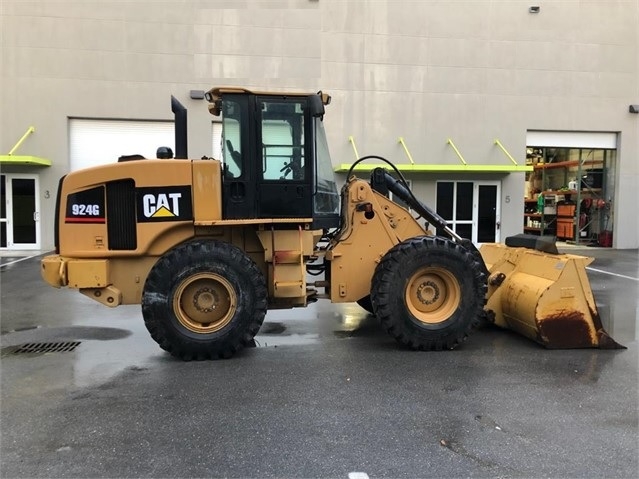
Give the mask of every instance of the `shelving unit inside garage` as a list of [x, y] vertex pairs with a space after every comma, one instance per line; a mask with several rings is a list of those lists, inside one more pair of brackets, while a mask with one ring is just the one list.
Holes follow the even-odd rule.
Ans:
[[[527, 175], [526, 193], [524, 211], [524, 232], [531, 234], [551, 235], [570, 243], [611, 246], [612, 215], [610, 175], [610, 168], [614, 166], [615, 151], [602, 149], [529, 148], [527, 152], [527, 163], [533, 166], [533, 171]], [[544, 198], [539, 201], [539, 194]]]

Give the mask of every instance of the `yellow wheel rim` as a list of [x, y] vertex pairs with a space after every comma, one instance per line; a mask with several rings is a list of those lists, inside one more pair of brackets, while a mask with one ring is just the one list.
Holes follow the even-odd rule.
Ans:
[[173, 296], [173, 309], [178, 320], [184, 327], [193, 332], [204, 334], [218, 331], [227, 325], [235, 314], [237, 307], [237, 298], [234, 288], [226, 279], [219, 275], [212, 273], [200, 273], [189, 277], [180, 284]]
[[405, 300], [410, 313], [418, 320], [423, 323], [432, 324], [440, 323], [449, 319], [459, 306], [461, 299], [461, 291], [458, 280], [447, 270], [437, 267], [428, 267], [420, 269], [409, 279], [405, 293]]

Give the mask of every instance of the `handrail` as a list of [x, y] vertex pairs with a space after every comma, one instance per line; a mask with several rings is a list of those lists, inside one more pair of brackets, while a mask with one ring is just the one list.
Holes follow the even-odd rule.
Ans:
[[500, 139], [495, 139], [494, 141], [494, 145], [495, 144], [500, 147], [500, 148], [504, 153], [512, 162], [512, 163], [516, 165], [518, 164], [514, 158], [512, 156], [506, 149], [499, 140]]
[[9, 150], [8, 156], [11, 156], [21, 145], [26, 139], [29, 135], [35, 131], [35, 128], [31, 125], [24, 134], [18, 141], [10, 151]]
[[447, 144], [451, 145], [451, 146], [461, 161], [464, 165], [467, 165], [467, 163], [451, 139], [447, 139]]
[[402, 146], [409, 160], [410, 164], [414, 165], [415, 164], [413, 160], [412, 156], [409, 151], [404, 141], [404, 138], [400, 136], [398, 139], [398, 141]]

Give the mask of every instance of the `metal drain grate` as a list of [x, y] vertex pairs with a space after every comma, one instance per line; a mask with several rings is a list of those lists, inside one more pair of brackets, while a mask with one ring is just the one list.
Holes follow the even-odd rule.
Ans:
[[28, 343], [18, 346], [12, 354], [38, 354], [60, 352], [68, 352], [72, 351], [82, 343], [80, 342], [56, 342], [52, 343]]

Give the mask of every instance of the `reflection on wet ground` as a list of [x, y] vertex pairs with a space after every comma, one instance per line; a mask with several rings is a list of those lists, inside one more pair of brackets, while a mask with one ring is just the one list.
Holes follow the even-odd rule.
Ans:
[[[25, 289], [18, 283], [9, 275], [22, 270], [31, 271], [32, 277], [39, 258], [33, 258], [1, 269], [4, 282], [2, 305], [3, 318], [1, 332], [1, 346], [5, 348], [26, 343], [61, 341], [83, 341], [75, 352], [74, 383], [79, 386], [108, 378], [130, 365], [152, 357], [165, 357], [164, 353], [150, 338], [141, 318], [139, 306], [123, 306], [113, 309], [106, 308], [70, 290], [56, 290], [49, 288], [35, 276], [26, 280], [40, 293], [34, 296], [34, 289]], [[255, 338], [255, 347], [270, 348], [315, 345], [325, 341], [358, 338], [385, 338], [385, 334], [376, 319], [356, 304], [332, 304], [324, 299], [305, 308], [268, 311], [262, 327]], [[599, 253], [603, 259], [598, 258], [591, 266], [598, 271], [589, 271], [588, 275], [604, 327], [617, 342], [624, 345], [637, 340], [639, 316], [638, 302], [639, 282], [621, 276], [614, 271], [623, 271], [629, 275], [635, 274], [636, 262], [632, 262], [634, 252], [616, 252], [608, 250]], [[490, 335], [513, 334], [496, 329], [490, 331]], [[572, 249], [568, 252], [574, 254], [586, 254], [590, 252]]]
[[[637, 281], [596, 271], [587, 272], [606, 329], [628, 350], [548, 350], [512, 332], [486, 326], [454, 352], [417, 353], [401, 349], [372, 316], [355, 304], [333, 304], [323, 300], [301, 309], [268, 311], [254, 348], [245, 349], [230, 360], [186, 363], [173, 359], [150, 338], [137, 305], [109, 309], [71, 290], [55, 290], [42, 283], [36, 258], [1, 268], [2, 315], [0, 345], [4, 348], [35, 341], [80, 341], [72, 352], [2, 357], [2, 414], [1, 477], [347, 477], [350, 471], [365, 471], [372, 477], [633, 477], [637, 470]], [[594, 261], [593, 267], [632, 276], [632, 266], [621, 253], [621, 260]]]
[[639, 275], [638, 264], [639, 256], [637, 250], [621, 250], [581, 248], [579, 249], [573, 248], [565, 252], [595, 257], [595, 261], [587, 268], [587, 273], [603, 326], [616, 341], [622, 344], [637, 340], [639, 336]]
[[263, 325], [255, 339], [257, 347], [275, 347], [285, 345], [299, 345], [316, 343], [328, 337], [343, 338], [379, 333], [380, 329], [376, 319], [356, 304], [333, 305], [324, 300], [307, 307], [303, 310], [268, 312]]
[[[35, 329], [50, 328], [58, 323], [82, 325], [89, 318], [104, 318], [107, 323], [111, 318], [120, 318], [127, 315], [139, 316], [139, 306], [125, 307], [110, 310], [86, 299], [69, 290], [57, 290], [46, 287], [33, 267], [37, 268], [40, 256], [24, 257], [27, 253], [16, 256], [0, 255], [3, 286], [2, 294], [3, 320], [1, 334], [5, 336]], [[597, 248], [560, 248], [560, 252], [594, 256], [595, 260], [588, 269], [588, 275], [603, 323], [610, 332], [616, 332], [620, 341], [631, 341], [637, 339], [637, 329], [639, 285], [638, 256], [637, 250], [617, 250]], [[305, 343], [313, 336], [323, 333], [332, 333], [334, 337], [348, 337], [364, 334], [364, 329], [373, 327], [374, 322], [366, 312], [356, 304], [332, 304], [326, 301], [321, 301], [306, 308], [287, 310], [269, 311], [259, 335], [271, 339], [271, 344], [275, 345], [274, 336], [295, 336]], [[58, 330], [58, 336], [92, 334], [97, 336], [89, 339], [98, 339], [100, 334], [109, 334], [104, 331], [90, 333], [86, 330], [76, 329], [74, 333]], [[23, 283], [14, 276], [30, 270], [31, 277]], [[29, 284], [34, 287], [24, 288], [23, 284]], [[124, 308], [128, 308], [127, 313], [123, 314]]]

